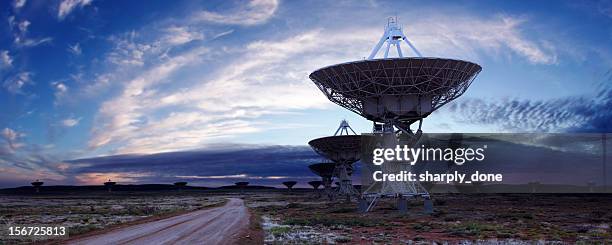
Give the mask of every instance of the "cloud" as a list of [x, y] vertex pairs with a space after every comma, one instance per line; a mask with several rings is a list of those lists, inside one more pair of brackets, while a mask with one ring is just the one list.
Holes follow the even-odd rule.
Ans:
[[77, 43], [73, 45], [68, 45], [68, 51], [74, 55], [77, 56], [79, 56], [82, 52], [81, 48], [79, 43]]
[[53, 41], [53, 38], [49, 37], [41, 38], [28, 38], [16, 36], [14, 40], [14, 43], [19, 46], [30, 47], [34, 47], [42, 44], [49, 43]]
[[165, 30], [167, 34], [163, 39], [166, 42], [171, 45], [179, 45], [191, 42], [197, 40], [203, 40], [204, 36], [201, 32], [195, 31], [191, 31], [186, 27], [180, 27], [172, 26]]
[[52, 82], [51, 85], [53, 87], [54, 91], [55, 102], [54, 102], [56, 105], [65, 97], [68, 92], [69, 88], [65, 83], [61, 82], [57, 81], [59, 82]]
[[82, 8], [90, 4], [94, 0], [63, 0], [62, 2], [61, 0], [58, 10], [58, 14], [57, 16], [59, 20], [62, 20], [77, 8]]
[[475, 54], [491, 56], [508, 53], [506, 50], [525, 58], [532, 64], [557, 64], [557, 55], [554, 46], [544, 40], [532, 40], [524, 35], [522, 28], [528, 24], [526, 19], [517, 17], [501, 16], [485, 19], [463, 16], [456, 16], [434, 15], [428, 18], [411, 21], [406, 34], [421, 51], [426, 56], [444, 55], [446, 57], [476, 58]]
[[226, 13], [222, 13], [207, 11], [202, 11], [195, 15], [194, 19], [198, 21], [202, 21], [223, 24], [237, 25], [250, 26], [265, 23], [269, 18], [273, 16], [277, 9], [279, 4], [279, 0], [253, 0], [246, 4], [241, 4], [234, 9]]
[[214, 35], [212, 39], [214, 40], [215, 39], [221, 38], [221, 37], [229, 35], [233, 33], [235, 31], [232, 29], [230, 30], [216, 34], [217, 35]]
[[27, 72], [21, 72], [5, 80], [3, 84], [4, 88], [9, 92], [13, 94], [23, 94], [22, 88], [27, 85], [34, 84], [31, 80], [31, 73]]
[[12, 153], [23, 146], [24, 145], [18, 142], [19, 138], [23, 137], [23, 134], [16, 131], [10, 128], [5, 128], [0, 132], [0, 136], [1, 136], [3, 140], [3, 143], [0, 147], [0, 156], [1, 156], [7, 153]]
[[92, 82], [88, 83], [82, 90], [82, 92], [86, 97], [90, 98], [97, 95], [103, 91], [110, 86], [111, 82], [111, 78], [113, 77], [113, 74], [98, 74], [100, 75], [96, 75]]
[[54, 39], [50, 37], [38, 38], [31, 38], [27, 36], [28, 29], [31, 24], [28, 20], [26, 20], [19, 22], [16, 20], [15, 16], [8, 16], [9, 27], [11, 31], [13, 31], [14, 40], [13, 41], [17, 46], [26, 47], [32, 47], [51, 42]]
[[162, 51], [152, 43], [139, 43], [134, 40], [138, 37], [138, 33], [134, 31], [127, 33], [124, 37], [114, 36], [110, 38], [110, 41], [114, 42], [114, 47], [112, 51], [107, 55], [106, 59], [110, 62], [117, 65], [130, 66], [143, 66], [145, 62], [145, 54], [150, 53], [158, 53]]
[[62, 119], [61, 124], [65, 127], [73, 127], [79, 124], [81, 118], [68, 118], [63, 120]]
[[3, 69], [12, 67], [12, 64], [13, 60], [9, 53], [9, 51], [5, 50], [0, 50], [0, 69]]
[[459, 123], [463, 123], [479, 125], [493, 125], [498, 127], [500, 131], [516, 132], [612, 132], [612, 110], [612, 89], [609, 85], [612, 80], [612, 74], [595, 95], [583, 96], [574, 96], [556, 99], [544, 100], [523, 100], [517, 99], [487, 100], [468, 98], [449, 104], [442, 112], [450, 112]]
[[[259, 40], [245, 44], [243, 49], [230, 51], [235, 58], [218, 70], [200, 79], [195, 83], [181, 83], [181, 89], [167, 89], [167, 82], [173, 80], [173, 75], [198, 58], [194, 57], [187, 62], [164, 69], [166, 65], [162, 63], [142, 72], [140, 76], [124, 82], [125, 86], [121, 95], [105, 102], [96, 115], [92, 137], [88, 143], [94, 148], [112, 144], [117, 153], [153, 153], [195, 148], [215, 140], [227, 139], [242, 134], [264, 131], [279, 126], [261, 119], [263, 116], [309, 109], [321, 109], [331, 105], [308, 79], [308, 74], [324, 65], [338, 63], [356, 59], [355, 54], [367, 54], [383, 31], [378, 27], [361, 27], [357, 29], [313, 29], [287, 35], [284, 39]], [[432, 54], [449, 53], [459, 58], [464, 58], [477, 54], [513, 52], [532, 62], [548, 62], [534, 43], [521, 35], [520, 26], [524, 22], [507, 17], [486, 19], [456, 18], [440, 18], [433, 27], [430, 20], [420, 20], [411, 24], [414, 35], [414, 40]], [[122, 53], [129, 54], [136, 50], [142, 58], [149, 54], [159, 54], [162, 49], [156, 42], [136, 43], [131, 40]], [[168, 56], [170, 62], [193, 52], [188, 49], [173, 58]], [[518, 47], [508, 49], [508, 39], [521, 43]], [[221, 132], [219, 128], [233, 128], [227, 132]], [[153, 77], [147, 73], [158, 74], [157, 70], [166, 70]], [[182, 77], [189, 76], [186, 72]]]
[[[254, 184], [267, 184], [278, 185], [283, 180], [308, 179], [317, 179], [318, 177], [310, 172], [307, 166], [322, 159], [307, 146], [269, 146], [247, 145], [230, 145], [214, 146], [210, 149], [139, 155], [120, 155], [65, 161], [73, 166], [79, 165], [83, 167], [74, 167], [70, 169], [70, 175], [88, 177], [77, 177], [81, 179], [96, 179], [98, 185], [103, 180], [110, 178], [114, 181], [127, 178], [128, 182], [149, 183], [172, 183], [178, 181], [185, 181], [207, 185], [223, 185], [232, 184], [237, 181], [248, 179]], [[110, 176], [103, 178], [93, 178], [92, 176]]]
[[[97, 122], [106, 126], [96, 125], [94, 137], [90, 141], [91, 147], [97, 147], [111, 143], [122, 143], [119, 152], [128, 153], [146, 153], [194, 148], [215, 139], [230, 137], [240, 134], [257, 132], [266, 127], [275, 127], [260, 121], [252, 121], [264, 115], [282, 113], [286, 111], [313, 108], [322, 108], [328, 103], [306, 78], [308, 73], [316, 67], [314, 54], [303, 59], [303, 63], [299, 62], [289, 63], [307, 51], [320, 50], [316, 41], [318, 33], [310, 32], [276, 42], [255, 42], [247, 46], [243, 55], [216, 75], [202, 82], [202, 86], [195, 86], [188, 90], [169, 92], [153, 89], [159, 85], [156, 81], [165, 78], [180, 67], [162, 75], [148, 78], [138, 78], [126, 83], [123, 95], [104, 103], [99, 113]], [[175, 112], [155, 117], [146, 115], [156, 115], [170, 106]], [[222, 132], [222, 128], [232, 128], [231, 132]], [[274, 96], [261, 96], [265, 94], [274, 94]], [[151, 72], [160, 68], [154, 68]]]
[[107, 172], [103, 173], [87, 173], [76, 175], [75, 178], [78, 184], [85, 185], [99, 185], [109, 180], [123, 184], [136, 183], [141, 179], [146, 177], [150, 177], [152, 175], [148, 173], [138, 172], [140, 173], [132, 172]]
[[66, 169], [59, 159], [62, 158], [48, 152], [51, 147], [27, 143], [25, 133], [9, 128], [0, 129], [0, 186], [6, 186], [27, 185], [31, 180], [38, 179], [54, 182], [65, 181], [66, 177], [62, 169]]
[[93, 137], [90, 141], [90, 147], [98, 147], [106, 144], [113, 140], [120, 140], [130, 136], [132, 130], [139, 130], [138, 126], [146, 115], [146, 111], [155, 107], [154, 105], [158, 103], [158, 98], [156, 98], [156, 91], [151, 87], [161, 84], [169, 82], [168, 77], [172, 74], [185, 66], [197, 64], [199, 57], [209, 51], [205, 48], [199, 48], [172, 58], [145, 71], [139, 76], [126, 82], [123, 92], [118, 96], [110, 100], [103, 103], [96, 118], [96, 127], [94, 128]]
[[210, 176], [190, 175], [184, 176], [178, 175], [180, 176], [175, 176], [176, 178], [189, 179], [204, 179], [208, 180], [213, 179], [225, 179], [223, 180], [232, 179], [257, 180], [266, 179], [275, 180], [282, 179], [286, 179], [295, 178], [291, 176], [250, 176], [246, 174], [235, 174], [233, 175], [220, 175]]
[[19, 30], [23, 33], [26, 33], [28, 29], [28, 28], [30, 25], [32, 23], [27, 20], [23, 20], [25, 21], [20, 22], [18, 25]]
[[13, 5], [15, 9], [19, 9], [23, 7], [23, 5], [24, 7], [27, 1], [25, 0], [15, 0]]

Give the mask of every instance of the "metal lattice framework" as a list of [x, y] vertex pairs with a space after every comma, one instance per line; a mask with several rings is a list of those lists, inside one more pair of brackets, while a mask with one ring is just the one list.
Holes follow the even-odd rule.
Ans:
[[[389, 58], [385, 59], [366, 60], [344, 63], [318, 69], [311, 74], [310, 78], [323, 93], [333, 102], [345, 108], [363, 116], [372, 121], [383, 122], [388, 118], [392, 116], [395, 120], [412, 123], [427, 116], [433, 111], [463, 94], [481, 70], [480, 66], [474, 63], [460, 60], [436, 58]], [[378, 99], [384, 96], [405, 96], [412, 95], [422, 98], [427, 97], [431, 102], [431, 109], [425, 113], [414, 112], [403, 115], [394, 115], [383, 112], [377, 115], [368, 114], [364, 110], [364, 101], [368, 99]]]

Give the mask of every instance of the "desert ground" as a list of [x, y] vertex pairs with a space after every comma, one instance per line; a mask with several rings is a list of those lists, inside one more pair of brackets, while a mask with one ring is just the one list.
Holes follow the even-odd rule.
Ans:
[[[214, 233], [217, 238], [214, 242], [227, 242], [241, 244], [338, 244], [393, 244], [428, 243], [469, 244], [473, 243], [498, 244], [531, 244], [535, 243], [566, 244], [582, 243], [593, 244], [612, 244], [612, 195], [577, 194], [439, 194], [434, 196], [434, 214], [424, 214], [422, 201], [411, 200], [408, 214], [399, 214], [391, 201], [383, 201], [370, 213], [362, 214], [357, 212], [356, 203], [345, 203], [341, 201], [327, 201], [311, 190], [300, 189], [290, 192], [284, 189], [239, 192], [235, 190], [221, 191], [192, 191], [122, 192], [83, 194], [0, 194], [0, 224], [38, 224], [61, 225], [68, 227], [71, 237], [53, 240], [39, 241], [0, 238], [0, 244], [51, 243], [61, 243], [98, 240], [113, 237], [118, 239], [122, 237], [156, 239], [157, 230], [150, 228], [187, 221], [192, 224], [176, 231], [193, 230], [184, 241], [200, 241], [198, 237]], [[244, 220], [232, 229], [221, 229], [216, 224], [226, 224], [230, 226], [236, 220]]]
[[314, 198], [313, 194], [301, 193], [297, 194], [253, 195], [246, 199], [248, 204], [262, 219], [262, 225], [265, 231], [265, 240], [267, 244], [308, 243], [407, 244], [424, 242], [429, 245], [431, 242], [455, 244], [483, 243], [488, 244], [515, 244], [552, 243], [571, 244], [579, 242], [601, 244], [612, 243], [612, 233], [610, 229], [612, 222], [612, 195], [599, 195], [503, 194], [438, 194], [433, 197], [434, 207], [434, 214], [425, 214], [422, 201], [414, 200], [410, 202], [409, 213], [403, 215], [398, 212], [390, 200], [380, 203], [371, 213], [359, 214], [355, 203], [329, 202]]

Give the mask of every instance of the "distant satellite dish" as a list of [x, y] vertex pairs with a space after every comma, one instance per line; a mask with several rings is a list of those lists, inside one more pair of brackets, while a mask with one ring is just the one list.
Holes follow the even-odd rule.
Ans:
[[[333, 136], [318, 138], [310, 141], [309, 144], [318, 154], [334, 162], [336, 166], [335, 166], [333, 175], [338, 177], [340, 180], [340, 187], [338, 190], [338, 195], [345, 196], [348, 202], [352, 196], [356, 196], [360, 193], [353, 187], [351, 177], [353, 170], [352, 164], [359, 160], [361, 155], [361, 141], [364, 136], [356, 135], [355, 131], [351, 128], [346, 120], [342, 120], [338, 128], [335, 132]], [[351, 131], [353, 135], [349, 135]]]
[[112, 192], [112, 187], [116, 185], [116, 182], [114, 182], [109, 179], [107, 182], [104, 182], [104, 186], [107, 188], [108, 192]]
[[322, 178], [322, 184], [324, 187], [324, 192], [328, 199], [332, 200], [334, 195], [333, 190], [332, 192], [331, 186], [333, 181], [334, 173], [336, 168], [336, 164], [332, 162], [323, 162], [321, 163], [320, 163], [309, 165], [310, 170]]

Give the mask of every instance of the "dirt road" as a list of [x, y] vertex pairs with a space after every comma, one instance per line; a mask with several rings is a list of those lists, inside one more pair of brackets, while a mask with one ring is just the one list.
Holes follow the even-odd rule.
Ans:
[[70, 242], [69, 244], [86, 244], [90, 245], [101, 244], [145, 244], [149, 245], [154, 244], [231, 244], [237, 237], [240, 231], [248, 227], [249, 215], [242, 199], [230, 198], [226, 205], [215, 208], [197, 211], [165, 219], [123, 228], [103, 234], [85, 238], [75, 241]]

